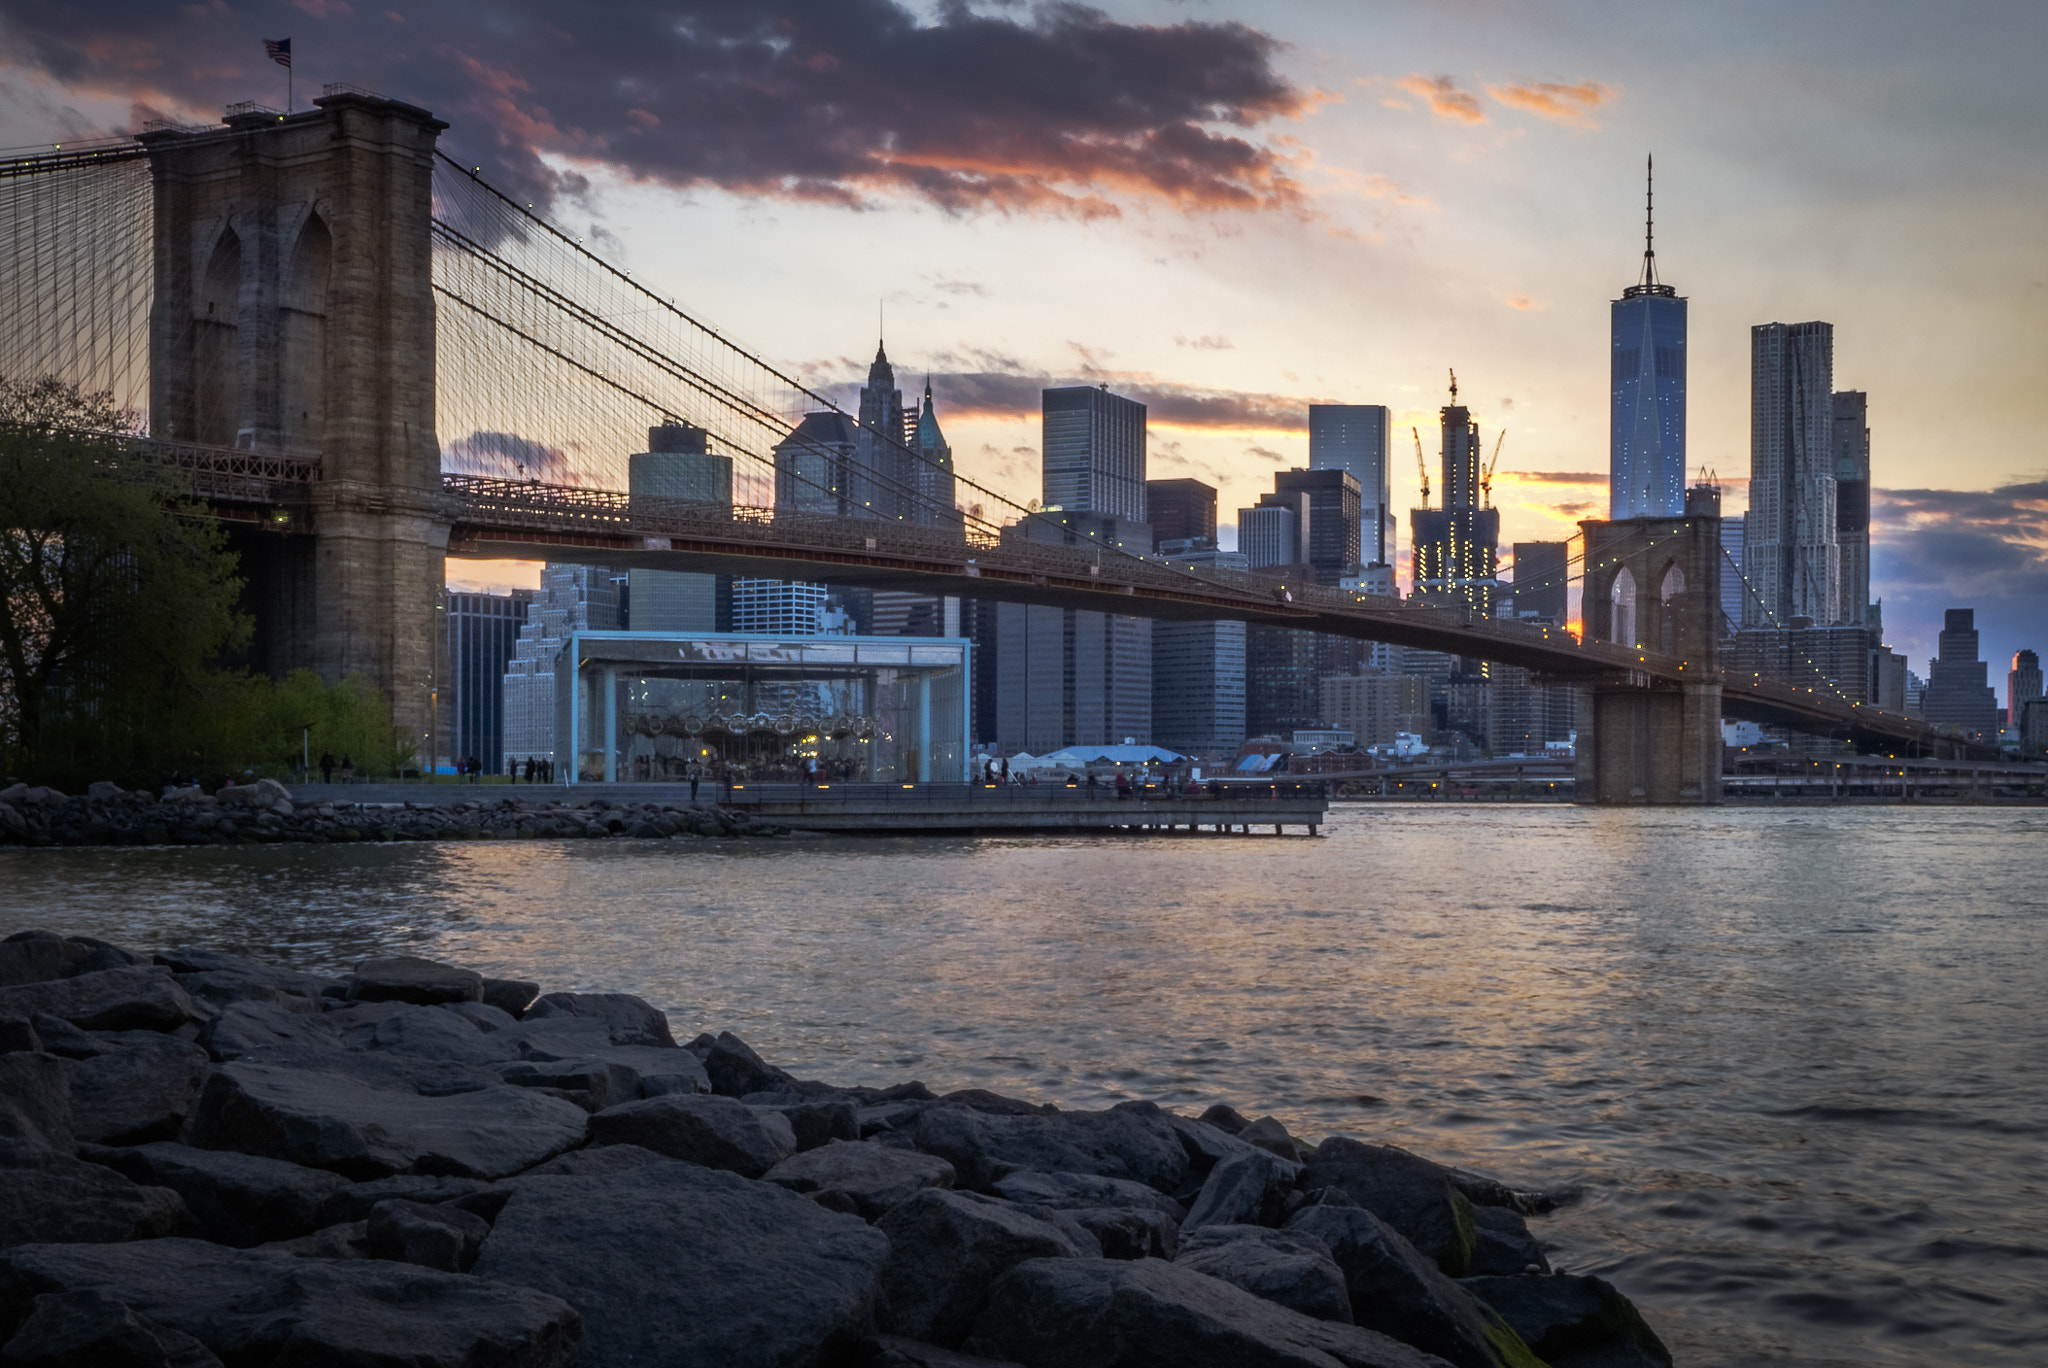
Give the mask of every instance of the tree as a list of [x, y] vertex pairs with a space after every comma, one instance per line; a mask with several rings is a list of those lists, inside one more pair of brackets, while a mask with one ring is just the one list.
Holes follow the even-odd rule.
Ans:
[[53, 379], [22, 382], [0, 377], [0, 683], [0, 757], [8, 772], [70, 785], [105, 777], [151, 783], [167, 768], [195, 769], [223, 760], [250, 699], [248, 677], [212, 668], [217, 659], [245, 643], [251, 625], [236, 609], [240, 586], [225, 537], [171, 472], [126, 448], [119, 435], [133, 425], [106, 394], [87, 393]]

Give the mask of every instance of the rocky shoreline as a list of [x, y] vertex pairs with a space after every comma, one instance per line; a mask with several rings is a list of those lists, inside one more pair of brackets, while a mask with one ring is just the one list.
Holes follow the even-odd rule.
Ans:
[[275, 1364], [362, 1368], [1295, 1368], [1669, 1368], [1671, 1357], [1626, 1299], [1601, 1279], [1553, 1272], [1528, 1225], [1553, 1199], [1386, 1146], [1334, 1135], [1311, 1147], [1270, 1117], [1250, 1121], [1225, 1105], [1191, 1118], [1143, 1101], [1085, 1113], [969, 1089], [839, 1087], [791, 1076], [727, 1032], [677, 1043], [665, 1014], [629, 994], [557, 992], [414, 958], [375, 959], [331, 978], [192, 947], [141, 955], [91, 938], [25, 931], [0, 943], [0, 1359], [7, 1368], [217, 1368]]
[[101, 781], [80, 797], [19, 783], [0, 791], [0, 846], [207, 845], [433, 840], [667, 838], [788, 835], [788, 827], [713, 804], [623, 804], [600, 798], [574, 804], [506, 797], [449, 804], [294, 803], [288, 788], [267, 779], [206, 794], [196, 787], [173, 790], [162, 797]]

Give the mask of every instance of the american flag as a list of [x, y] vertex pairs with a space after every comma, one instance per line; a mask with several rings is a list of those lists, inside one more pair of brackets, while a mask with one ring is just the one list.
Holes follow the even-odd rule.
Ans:
[[291, 40], [287, 38], [282, 40], [263, 40], [263, 45], [268, 57], [279, 65], [288, 68], [292, 67], [291, 50]]

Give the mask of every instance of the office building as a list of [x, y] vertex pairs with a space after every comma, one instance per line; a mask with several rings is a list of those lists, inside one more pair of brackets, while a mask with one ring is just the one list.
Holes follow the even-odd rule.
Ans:
[[908, 481], [913, 500], [907, 520], [917, 526], [957, 528], [964, 534], [964, 516], [957, 506], [957, 485], [951, 448], [938, 422], [929, 377], [927, 377], [921, 403], [905, 416], [909, 442]]
[[1288, 567], [1302, 564], [1311, 508], [1309, 500], [1302, 495], [1286, 501], [1275, 495], [1265, 495], [1258, 506], [1238, 510], [1238, 545], [1250, 568]]
[[[1199, 756], [1233, 753], [1246, 737], [1246, 625], [1240, 621], [1187, 621], [1157, 620], [1152, 623], [1152, 742], [1156, 745]], [[1245, 554], [1218, 552], [1209, 539], [1161, 541], [1158, 552], [1174, 564], [1234, 570], [1249, 568]]]
[[734, 578], [731, 593], [731, 624], [733, 632], [779, 636], [844, 635], [856, 629], [853, 621], [830, 587], [815, 583], [745, 578]]
[[1974, 737], [1996, 737], [2001, 721], [1994, 691], [1987, 682], [1987, 664], [1979, 658], [1979, 634], [1974, 626], [1974, 609], [1949, 609], [1944, 616], [1944, 628], [1938, 637], [1938, 655], [1930, 661], [1930, 673], [1922, 697], [1922, 714], [1930, 724], [1955, 727]]
[[503, 678], [503, 756], [505, 760], [558, 759], [554, 750], [556, 711], [556, 659], [569, 636], [576, 631], [620, 630], [619, 580], [605, 567], [548, 563], [543, 566], [540, 586], [529, 604]]
[[1358, 559], [1365, 564], [1392, 564], [1395, 558], [1395, 524], [1390, 495], [1390, 415], [1386, 405], [1310, 405], [1309, 414], [1310, 469], [1319, 470], [1342, 469], [1351, 475], [1360, 488], [1361, 546]]
[[1790, 627], [1796, 617], [1826, 626], [1838, 622], [1842, 596], [1833, 432], [1832, 325], [1824, 322], [1758, 325], [1752, 329], [1752, 418], [1750, 504], [1745, 516], [1744, 575], [1748, 588], [1742, 625], [1749, 628]]
[[806, 414], [797, 426], [773, 448], [776, 516], [803, 515], [853, 517], [860, 506], [856, 496], [859, 430], [845, 414], [832, 410]]
[[1216, 539], [1218, 498], [1216, 489], [1199, 480], [1182, 478], [1146, 481], [1146, 505], [1156, 548], [1166, 543], [1203, 541], [1213, 546]]
[[501, 773], [504, 763], [504, 677], [536, 591], [518, 589], [506, 594], [449, 591], [446, 597], [446, 620], [453, 695], [438, 761], [447, 762], [476, 757], [488, 773]]
[[1110, 393], [1107, 387], [1078, 386], [1047, 389], [1042, 392], [1043, 505], [1060, 509], [1113, 515], [1141, 525], [1149, 522], [1146, 501], [1146, 407], [1141, 403]]
[[858, 423], [853, 439], [854, 449], [849, 486], [849, 516], [908, 522], [914, 511], [916, 484], [909, 447], [911, 432], [901, 394], [883, 346], [878, 340], [877, 352], [859, 396]]
[[1298, 556], [1316, 583], [1333, 586], [1361, 564], [1362, 533], [1361, 520], [1362, 499], [1359, 483], [1347, 469], [1294, 469], [1275, 474], [1273, 494], [1267, 496], [1288, 507], [1308, 509], [1298, 541]]
[[1611, 303], [1610, 515], [1614, 519], [1679, 516], [1683, 509], [1685, 471], [1687, 300], [1659, 280], [1654, 248], [1652, 182], [1646, 208], [1646, 244], [1638, 281]]
[[1499, 515], [1483, 496], [1480, 432], [1467, 407], [1456, 404], [1456, 387], [1453, 381], [1450, 404], [1441, 409], [1439, 507], [1411, 510], [1411, 543], [1414, 559], [1414, 597], [1421, 601], [1448, 605], [1463, 604], [1486, 618], [1494, 616]]
[[1519, 617], [1562, 627], [1569, 619], [1569, 552], [1567, 542], [1520, 542], [1513, 545], [1512, 595], [1515, 615]]
[[1391, 745], [1402, 731], [1424, 737], [1432, 730], [1429, 712], [1428, 682], [1424, 677], [1380, 674], [1325, 675], [1320, 681], [1320, 714], [1329, 726], [1353, 732], [1359, 746]]
[[2039, 655], [2032, 650], [2022, 649], [2015, 654], [2007, 679], [2007, 726], [2018, 730], [2022, 723], [2024, 707], [2027, 703], [2044, 697], [2044, 677]]
[[1832, 394], [1832, 425], [1833, 475], [1836, 487], [1836, 531], [1840, 565], [1839, 596], [1834, 620], [1879, 629], [1870, 598], [1870, 546], [1871, 456], [1866, 394], [1858, 390]]
[[[1075, 745], [1152, 744], [1152, 623], [1146, 619], [1050, 606], [995, 603], [996, 744], [1004, 755], [1025, 751], [1035, 755]], [[1063, 509], [1031, 516], [1002, 530], [1005, 538], [1099, 548], [1102, 556], [1149, 554], [1153, 544], [1149, 526], [1117, 515]]]
[[[666, 506], [681, 514], [710, 507], [728, 510], [732, 507], [733, 464], [730, 456], [710, 453], [705, 429], [673, 422], [649, 429], [649, 451], [628, 456], [629, 503], [636, 516], [659, 516]], [[729, 579], [712, 574], [633, 568], [626, 573], [632, 629], [678, 632], [716, 632], [729, 623]]]
[[1246, 724], [1248, 736], [1286, 736], [1296, 730], [1315, 730], [1324, 724], [1321, 717], [1319, 636], [1316, 632], [1259, 624], [1246, 624]]
[[1876, 645], [1871, 648], [1871, 664], [1869, 676], [1872, 693], [1870, 701], [1876, 708], [1895, 714], [1907, 712], [1907, 683], [1909, 676], [1906, 658], [1888, 646]]

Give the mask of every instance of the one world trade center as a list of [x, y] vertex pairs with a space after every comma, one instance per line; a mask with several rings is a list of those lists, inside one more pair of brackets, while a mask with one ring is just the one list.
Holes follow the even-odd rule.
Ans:
[[1654, 252], [1652, 180], [1646, 204], [1646, 245], [1640, 279], [1611, 304], [1612, 380], [1610, 455], [1610, 518], [1681, 516], [1684, 512], [1687, 302], [1672, 286], [1659, 282]]

